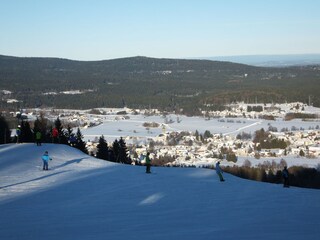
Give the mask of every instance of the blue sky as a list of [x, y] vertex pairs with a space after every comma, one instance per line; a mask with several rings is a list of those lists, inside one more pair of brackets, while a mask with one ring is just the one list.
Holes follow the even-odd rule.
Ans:
[[56, 57], [80, 60], [97, 60], [136, 56], [143, 56], [163, 58], [184, 58], [241, 55], [276, 54], [297, 54], [320, 53], [320, 1], [316, 0], [111, 0], [0, 0], [0, 54], [5, 55], [43, 57]]

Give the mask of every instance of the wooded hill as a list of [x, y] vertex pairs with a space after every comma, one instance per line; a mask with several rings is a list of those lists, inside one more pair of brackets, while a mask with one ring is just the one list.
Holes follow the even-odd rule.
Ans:
[[[265, 68], [227, 62], [203, 60], [168, 59], [159, 59], [143, 57], [136, 57], [99, 61], [77, 61], [54, 58], [25, 58], [5, 56], [0, 56], [0, 90], [8, 90], [13, 92], [10, 96], [2, 94], [2, 98], [13, 98], [21, 101], [17, 107], [49, 107], [85, 109], [99, 107], [121, 107], [125, 105], [132, 108], [140, 108], [147, 107], [173, 110], [182, 108], [190, 113], [199, 108], [204, 108], [204, 104], [212, 104], [211, 109], [233, 101], [258, 102], [270, 102], [299, 101], [307, 103], [310, 95], [313, 105], [320, 107], [320, 65], [282, 68]], [[81, 90], [84, 94], [62, 94], [63, 91]], [[11, 106], [2, 101], [2, 108]]]

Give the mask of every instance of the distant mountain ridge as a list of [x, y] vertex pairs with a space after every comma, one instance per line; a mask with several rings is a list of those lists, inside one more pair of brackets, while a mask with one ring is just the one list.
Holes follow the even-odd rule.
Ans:
[[3, 107], [8, 108], [12, 105], [6, 103], [8, 98], [20, 100], [17, 107], [37, 107], [82, 108], [109, 107], [120, 107], [125, 106], [136, 108], [152, 107], [173, 110], [182, 109], [192, 111], [209, 106], [218, 106], [235, 101], [258, 102], [274, 102], [295, 101], [307, 102], [310, 97], [315, 105], [320, 105], [319, 92], [320, 66], [299, 66], [282, 68], [268, 67], [259, 67], [224, 61], [184, 59], [148, 58], [143, 56], [97, 61], [78, 61], [55, 58], [27, 58], [4, 56], [0, 56], [0, 90], [8, 90], [13, 93], [9, 96], [1, 96]]
[[220, 61], [230, 61], [236, 63], [248, 64], [248, 65], [268, 67], [277, 67], [298, 66], [302, 66], [320, 64], [320, 54], [293, 54], [289, 55], [251, 55], [229, 56], [219, 56], [215, 57], [199, 58], [204, 59]]

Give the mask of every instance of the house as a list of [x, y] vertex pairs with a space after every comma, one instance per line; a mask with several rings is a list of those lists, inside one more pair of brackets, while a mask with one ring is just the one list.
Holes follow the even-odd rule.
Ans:
[[260, 154], [266, 156], [281, 156], [283, 155], [285, 150], [283, 149], [278, 148], [274, 148], [272, 149], [261, 149]]
[[309, 146], [309, 154], [316, 157], [320, 156], [320, 146], [316, 146], [318, 145], [314, 146]]

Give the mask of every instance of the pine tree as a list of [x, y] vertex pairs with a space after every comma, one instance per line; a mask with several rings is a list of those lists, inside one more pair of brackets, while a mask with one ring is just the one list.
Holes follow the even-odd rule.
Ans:
[[9, 128], [8, 124], [4, 117], [0, 116], [0, 134], [1, 132], [0, 139], [0, 144], [5, 144], [11, 142], [10, 139], [11, 132]]
[[199, 133], [197, 129], [195, 133], [196, 140], [199, 140]]
[[76, 138], [76, 142], [75, 147], [85, 153], [88, 154], [88, 151], [86, 147], [86, 143], [82, 140], [83, 138], [83, 136], [79, 128], [77, 129]]
[[206, 130], [204, 133], [204, 137], [203, 135], [204, 139], [205, 139], [213, 137], [213, 136], [209, 130]]
[[76, 142], [76, 137], [74, 133], [73, 134], [73, 130], [70, 126], [69, 124], [67, 128], [66, 135], [65, 133], [67, 140], [68, 138], [68, 143], [70, 146], [74, 146]]
[[34, 136], [32, 135], [34, 135], [30, 127], [30, 125], [28, 121], [22, 121], [21, 126], [21, 142], [27, 142], [29, 143], [34, 141]]
[[120, 146], [118, 141], [116, 138], [115, 141], [113, 143], [112, 148], [114, 157], [114, 161], [116, 162], [120, 162], [119, 159]]
[[109, 148], [108, 150], [108, 145], [103, 135], [99, 138], [99, 144], [97, 146], [97, 150], [96, 157], [100, 159], [109, 160], [108, 158]]
[[128, 151], [126, 145], [126, 144], [122, 137], [121, 137], [118, 143], [119, 143], [119, 161], [122, 162], [120, 163], [131, 164], [131, 161], [128, 156], [127, 151]]
[[68, 144], [68, 137], [67, 137], [62, 125], [61, 120], [60, 122], [59, 116], [55, 121], [55, 128], [57, 128], [59, 135], [59, 143], [62, 144]]
[[47, 130], [48, 120], [44, 117], [44, 113], [42, 112], [41, 111], [39, 118], [38, 116], [36, 120], [35, 119], [33, 131], [35, 134], [38, 131], [40, 131], [43, 139], [44, 139], [45, 142], [51, 142], [50, 139], [51, 141], [50, 137], [47, 137]]
[[305, 156], [305, 154], [303, 150], [301, 149], [299, 153], [300, 156], [303, 157]]

